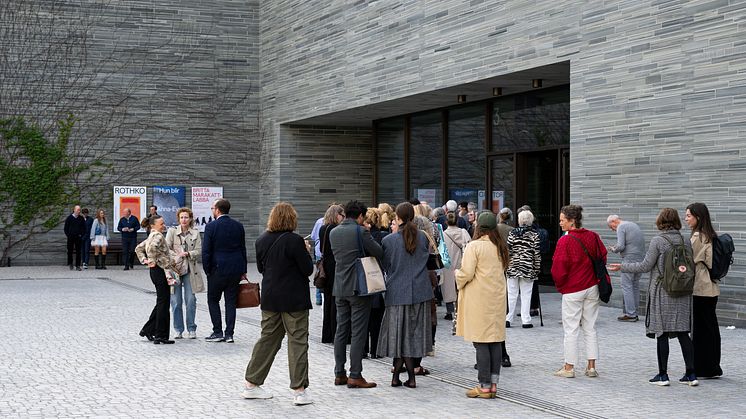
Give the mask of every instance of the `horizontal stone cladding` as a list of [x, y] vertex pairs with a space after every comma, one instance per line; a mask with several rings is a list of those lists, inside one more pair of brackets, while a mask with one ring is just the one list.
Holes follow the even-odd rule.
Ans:
[[[282, 126], [281, 131], [280, 148], [279, 199], [290, 202], [297, 209], [299, 226], [297, 232], [303, 236], [310, 234], [316, 220], [324, 215], [329, 203], [336, 202], [342, 205], [353, 199], [359, 200], [372, 207], [372, 192], [374, 153], [372, 143], [372, 133], [370, 128], [302, 126]], [[270, 202], [267, 207], [268, 211], [276, 202]]]
[[[247, 231], [256, 231], [261, 197], [259, 179], [263, 177], [260, 165], [261, 139], [259, 104], [260, 86], [259, 2], [254, 0], [218, 0], [214, 1], [178, 0], [132, 1], [126, 0], [95, 9], [97, 15], [85, 15], [90, 27], [88, 46], [90, 58], [115, 57], [111, 60], [97, 63], [100, 77], [106, 77], [108, 91], [128, 91], [128, 111], [143, 129], [131, 140], [128, 132], [120, 130], [104, 136], [91, 146], [97, 149], [119, 149], [107, 157], [114, 164], [111, 174], [103, 180], [105, 195], [94, 199], [84, 184], [81, 205], [92, 209], [101, 207], [112, 217], [112, 186], [125, 184], [148, 186], [148, 203], [152, 202], [152, 185], [186, 186], [189, 206], [191, 186], [223, 186], [225, 195], [233, 204], [232, 215], [247, 225]], [[13, 264], [65, 264], [65, 237], [60, 226], [50, 233], [34, 238], [23, 252], [12, 260]], [[91, 106], [70, 103], [68, 108], [85, 124], [96, 112]], [[65, 8], [58, 18], [69, 18], [79, 12]], [[85, 0], [82, 4], [101, 5], [94, 0]]]
[[[607, 242], [614, 239], [604, 222], [611, 212], [640, 224], [650, 239], [655, 232], [653, 224], [660, 207], [676, 207], [682, 215], [688, 202], [703, 201], [710, 207], [717, 230], [731, 233], [738, 249], [746, 249], [746, 191], [741, 180], [746, 174], [746, 123], [746, 3], [739, 1], [630, 0], [595, 2], [557, 1], [439, 1], [311, 2], [288, 0], [261, 3], [262, 94], [272, 100], [264, 115], [276, 123], [285, 123], [476, 81], [562, 61], [570, 61], [570, 105], [571, 201], [585, 206], [585, 225], [599, 232]], [[734, 310], [720, 310], [724, 320], [744, 317], [746, 257], [738, 250], [730, 273], [723, 281], [723, 297]], [[295, 199], [293, 193], [281, 193], [283, 199]]]

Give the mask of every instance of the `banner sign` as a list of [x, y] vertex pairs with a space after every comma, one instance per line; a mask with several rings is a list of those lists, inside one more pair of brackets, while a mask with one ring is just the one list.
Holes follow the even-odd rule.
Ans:
[[185, 204], [185, 187], [181, 186], [153, 186], [153, 203], [157, 208], [157, 212], [164, 218], [165, 226], [178, 226], [178, 220], [176, 214], [179, 208], [183, 207]]
[[504, 209], [504, 191], [494, 191], [493, 189], [492, 194], [492, 211], [497, 214], [503, 207]]
[[417, 198], [421, 203], [425, 203], [430, 206], [437, 205], [435, 202], [437, 191], [436, 189], [417, 189]]
[[212, 217], [211, 204], [217, 199], [223, 197], [223, 187], [192, 187], [192, 210], [194, 215], [195, 227], [203, 233], [205, 225], [213, 220]]
[[450, 189], [449, 192], [450, 198], [458, 203], [463, 202], [472, 203], [477, 204], [478, 200], [478, 192], [482, 192], [475, 189], [470, 189], [464, 188], [462, 189]]
[[[113, 189], [113, 214], [116, 218], [111, 221], [113, 232], [118, 233], [117, 228], [119, 220], [124, 216], [125, 209], [130, 209], [131, 213], [141, 221], [146, 215], [147, 210], [146, 205], [146, 186], [115, 186]], [[140, 227], [139, 232], [146, 231]]]

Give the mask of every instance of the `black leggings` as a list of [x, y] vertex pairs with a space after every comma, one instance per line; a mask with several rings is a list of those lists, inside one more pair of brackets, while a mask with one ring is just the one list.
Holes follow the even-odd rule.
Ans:
[[686, 374], [688, 375], [694, 373], [694, 351], [692, 342], [689, 336], [688, 332], [668, 332], [657, 338], [657, 352], [659, 372], [661, 374], [667, 374], [667, 366], [669, 354], [669, 338], [675, 336], [678, 338], [681, 348], [686, 368]]

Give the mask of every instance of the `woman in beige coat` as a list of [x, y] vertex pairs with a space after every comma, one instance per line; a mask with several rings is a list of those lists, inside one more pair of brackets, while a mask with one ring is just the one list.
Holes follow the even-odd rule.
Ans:
[[479, 386], [467, 391], [466, 396], [472, 398], [495, 398], [502, 359], [502, 343], [505, 339], [506, 295], [505, 269], [509, 261], [508, 249], [499, 236], [495, 214], [488, 211], [479, 215], [473, 241], [466, 246], [460, 268], [456, 273], [456, 281], [459, 292], [456, 334], [473, 343], [476, 349]]
[[711, 221], [709, 211], [706, 205], [702, 203], [694, 203], [687, 206], [685, 219], [692, 231], [691, 241], [695, 267], [695, 279], [692, 304], [692, 339], [694, 350], [694, 367], [696, 376], [706, 378], [718, 377], [724, 374], [720, 366], [721, 352], [721, 339], [716, 312], [716, 308], [720, 291], [719, 285], [711, 280], [709, 270], [712, 266], [713, 248], [712, 242], [718, 238]]
[[180, 225], [169, 229], [166, 236], [166, 243], [176, 267], [176, 272], [180, 277], [180, 281], [174, 287], [174, 292], [171, 296], [170, 301], [173, 317], [173, 326], [176, 332], [175, 339], [182, 339], [184, 330], [184, 317], [182, 305], [186, 304], [186, 325], [189, 339], [196, 339], [196, 293], [204, 292], [205, 288], [200, 260], [202, 244], [199, 231], [194, 226], [194, 219], [191, 209], [184, 207], [178, 210], [176, 215]]

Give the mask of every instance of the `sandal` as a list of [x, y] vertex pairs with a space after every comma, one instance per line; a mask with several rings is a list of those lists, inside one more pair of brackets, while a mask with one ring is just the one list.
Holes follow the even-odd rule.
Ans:
[[399, 379], [392, 379], [391, 383], [391, 387], [399, 387], [403, 385], [402, 381]]
[[411, 380], [407, 380], [402, 384], [405, 386], [412, 389], [416, 388], [416, 383], [414, 380], [410, 381]]
[[415, 375], [421, 376], [425, 376], [430, 374], [430, 371], [424, 367], [421, 366], [416, 369], [415, 370]]

